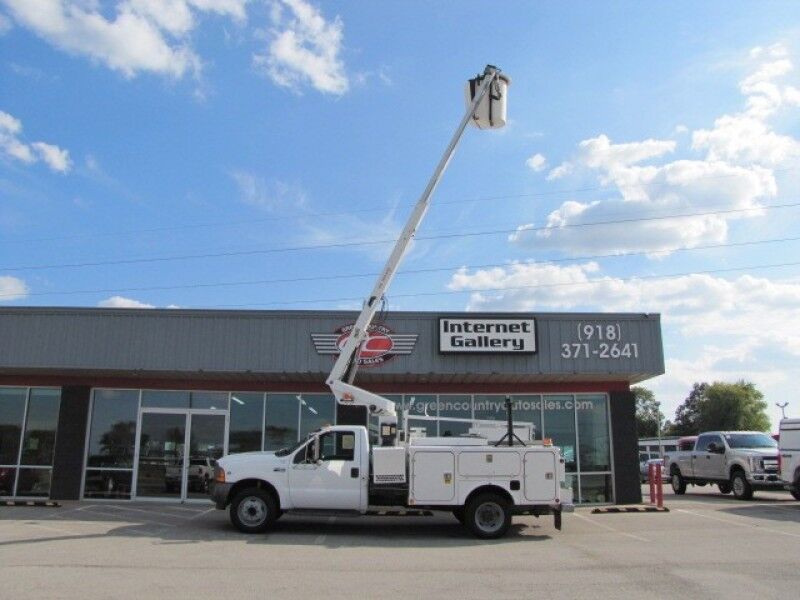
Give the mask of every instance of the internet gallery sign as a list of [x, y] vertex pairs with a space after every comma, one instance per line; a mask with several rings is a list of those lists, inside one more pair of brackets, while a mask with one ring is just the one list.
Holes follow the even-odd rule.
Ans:
[[439, 351], [445, 353], [536, 353], [535, 323], [534, 319], [481, 319], [439, 318]]

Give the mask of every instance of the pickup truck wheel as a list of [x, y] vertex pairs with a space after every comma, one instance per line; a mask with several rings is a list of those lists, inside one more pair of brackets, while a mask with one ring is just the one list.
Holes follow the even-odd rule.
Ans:
[[511, 511], [507, 500], [498, 494], [490, 492], [478, 495], [471, 499], [466, 507], [465, 514], [466, 525], [476, 537], [483, 539], [496, 539], [502, 537], [508, 530], [511, 524]]
[[274, 498], [264, 490], [259, 488], [248, 488], [238, 493], [233, 500], [230, 507], [230, 518], [232, 522], [241, 532], [250, 534], [263, 532], [269, 529], [278, 518], [279, 509]]
[[681, 495], [685, 494], [686, 490], [686, 482], [682, 476], [679, 471], [674, 471], [671, 476], [671, 484], [673, 491], [677, 495]]
[[719, 482], [718, 485], [719, 492], [723, 494], [727, 494], [731, 493], [732, 489], [731, 483], [727, 482]]
[[792, 491], [791, 490], [791, 494], [796, 500], [800, 500], [800, 489], [796, 489]]
[[744, 472], [740, 471], [735, 471], [731, 477], [731, 485], [734, 496], [740, 500], [750, 500], [753, 496], [753, 491], [745, 476]]

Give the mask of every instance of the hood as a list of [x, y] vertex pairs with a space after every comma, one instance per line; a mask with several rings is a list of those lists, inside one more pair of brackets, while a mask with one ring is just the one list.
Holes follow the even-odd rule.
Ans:
[[277, 457], [273, 451], [256, 451], [249, 452], [230, 454], [223, 457], [217, 460], [217, 464], [224, 469], [228, 470], [232, 467], [253, 464], [278, 463], [285, 461], [285, 457]]
[[731, 450], [737, 454], [753, 456], [770, 457], [777, 457], [779, 452], [778, 448], [740, 448], [736, 449]]

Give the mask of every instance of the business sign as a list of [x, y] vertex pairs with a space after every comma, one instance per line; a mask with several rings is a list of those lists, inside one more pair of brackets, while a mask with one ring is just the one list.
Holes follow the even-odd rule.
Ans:
[[[415, 346], [418, 336], [417, 334], [398, 334], [384, 325], [374, 324], [368, 328], [368, 336], [362, 345], [358, 357], [358, 365], [367, 367], [378, 366], [398, 355], [406, 355], [411, 354]], [[317, 353], [321, 355], [339, 355], [351, 333], [354, 323], [339, 328], [332, 333], [312, 333], [311, 337]]]
[[499, 318], [494, 319], [439, 318], [439, 351], [445, 353], [536, 353], [535, 323], [534, 319]]

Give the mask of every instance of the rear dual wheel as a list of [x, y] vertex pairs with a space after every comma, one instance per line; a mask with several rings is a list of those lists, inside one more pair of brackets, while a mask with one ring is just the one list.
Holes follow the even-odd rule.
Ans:
[[481, 539], [497, 539], [506, 534], [511, 524], [511, 508], [507, 499], [496, 493], [489, 492], [478, 494], [467, 503], [464, 513], [465, 524], [475, 536]]

